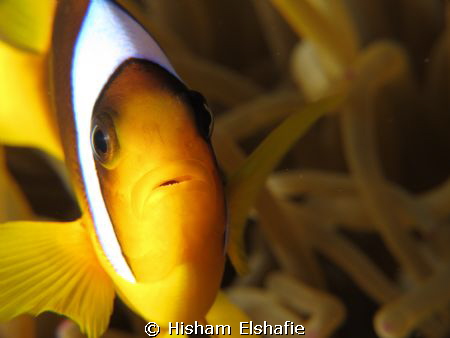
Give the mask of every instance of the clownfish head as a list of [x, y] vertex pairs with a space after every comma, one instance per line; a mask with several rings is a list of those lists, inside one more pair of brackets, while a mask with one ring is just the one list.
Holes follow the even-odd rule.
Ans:
[[[104, 201], [124, 256], [138, 284], [155, 286], [155, 291], [147, 301], [151, 303], [153, 309], [158, 310], [158, 303], [166, 308], [168, 320], [173, 316], [188, 321], [194, 305], [204, 315], [214, 298], [220, 282], [224, 261], [225, 229], [225, 207], [223, 190], [210, 142], [213, 122], [211, 114], [200, 94], [190, 91], [176, 78], [160, 67], [145, 61], [130, 60], [120, 67], [104, 90], [95, 106], [91, 126], [91, 144]], [[128, 294], [123, 295], [133, 303]], [[161, 302], [154, 300], [157, 295]]]

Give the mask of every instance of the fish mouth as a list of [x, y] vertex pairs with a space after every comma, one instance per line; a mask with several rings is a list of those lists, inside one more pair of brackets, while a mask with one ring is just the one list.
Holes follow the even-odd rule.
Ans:
[[187, 181], [189, 181], [193, 179], [192, 176], [186, 175], [178, 177], [171, 179], [165, 180], [153, 187], [152, 191], [153, 191], [160, 188], [165, 188], [170, 187], [181, 184]]
[[212, 188], [214, 184], [214, 179], [212, 173], [206, 168], [204, 164], [196, 160], [187, 160], [185, 161], [174, 161], [162, 166], [149, 171], [138, 179], [133, 185], [131, 192], [131, 207], [134, 213], [138, 218], [142, 217], [144, 211], [151, 201], [155, 202], [164, 196], [170, 195], [173, 192], [185, 192], [199, 189], [205, 191]]

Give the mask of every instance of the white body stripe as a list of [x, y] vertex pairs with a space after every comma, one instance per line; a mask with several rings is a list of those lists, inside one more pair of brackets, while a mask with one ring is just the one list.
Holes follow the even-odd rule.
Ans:
[[157, 63], [176, 76], [176, 74], [160, 48], [144, 29], [119, 7], [110, 1], [106, 0], [92, 0], [87, 11], [77, 39], [74, 51], [71, 76], [73, 108], [78, 149], [78, 157], [85, 189], [93, 220], [97, 237], [104, 252], [116, 272], [123, 278], [131, 282], [135, 282], [135, 278], [123, 255], [102, 195], [91, 146], [91, 119], [94, 106], [99, 95], [110, 77], [123, 62], [130, 58], [145, 59]]

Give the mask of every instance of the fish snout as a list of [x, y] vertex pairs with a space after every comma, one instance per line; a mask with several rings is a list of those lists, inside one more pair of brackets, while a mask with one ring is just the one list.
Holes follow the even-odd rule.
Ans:
[[132, 188], [130, 197], [131, 204], [131, 208], [135, 216], [139, 219], [145, 218], [145, 214], [151, 209], [155, 208], [155, 205], [150, 206], [150, 204], [156, 204], [163, 198], [170, 198], [170, 196], [179, 193], [184, 193], [188, 195], [189, 191], [202, 191], [205, 193], [210, 193], [214, 190], [216, 183], [213, 176], [213, 173], [208, 171], [206, 167], [200, 161], [194, 160], [185, 160], [183, 161], [172, 161], [163, 166], [150, 170], [138, 179]]
[[138, 180], [133, 188], [131, 199], [138, 219], [134, 228], [134, 239], [126, 253], [136, 274], [138, 280], [149, 282], [164, 277], [177, 266], [182, 265], [190, 266], [191, 271], [198, 269], [204, 272], [213, 269], [223, 258], [222, 250], [224, 219], [224, 205], [223, 192], [218, 179], [201, 164], [195, 161], [174, 162], [166, 166], [149, 171]]

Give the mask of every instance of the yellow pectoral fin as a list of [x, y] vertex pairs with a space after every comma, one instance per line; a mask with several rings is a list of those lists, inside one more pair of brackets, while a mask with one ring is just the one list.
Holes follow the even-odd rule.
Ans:
[[21, 48], [36, 52], [42, 52], [48, 49], [50, 41], [51, 31], [56, 0], [43, 0], [39, 1], [31, 0], [2, 0], [0, 3], [0, 39]]
[[[220, 291], [217, 296], [215, 301], [212, 307], [206, 316], [206, 320], [209, 325], [214, 325], [217, 329], [217, 325], [224, 325], [224, 327], [219, 327], [219, 330], [216, 329], [217, 336], [237, 337], [241, 337], [240, 330], [240, 322], [249, 322], [250, 320], [248, 316], [239, 308], [237, 306], [230, 302], [228, 298], [223, 291]], [[229, 331], [227, 326], [230, 327]]]
[[62, 160], [63, 155], [55, 120], [51, 112], [48, 86], [46, 82], [46, 64], [44, 55], [31, 54], [12, 47], [0, 40], [0, 67], [1, 71], [0, 92], [0, 143], [13, 146], [25, 146], [39, 148]]
[[114, 287], [112, 282], [97, 260], [86, 230], [79, 221], [65, 223], [49, 222], [11, 222], [0, 224], [0, 321], [6, 321], [21, 314], [28, 313], [36, 315], [45, 311], [53, 311], [69, 317], [80, 325], [81, 330], [91, 337], [97, 337], [106, 330], [112, 309], [114, 296]]

